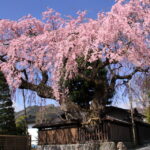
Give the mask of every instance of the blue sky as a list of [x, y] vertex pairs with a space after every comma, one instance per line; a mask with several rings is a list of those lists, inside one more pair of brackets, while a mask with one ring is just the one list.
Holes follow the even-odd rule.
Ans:
[[45, 11], [47, 7], [48, 8], [52, 8], [64, 15], [73, 15], [79, 10], [87, 10], [88, 12], [88, 17], [90, 17], [95, 18], [97, 13], [100, 11], [109, 11], [112, 5], [114, 4], [115, 0], [1, 0], [0, 3], [0, 19], [7, 19], [16, 20], [28, 14], [31, 14], [36, 17], [40, 19], [41, 17], [41, 12]]

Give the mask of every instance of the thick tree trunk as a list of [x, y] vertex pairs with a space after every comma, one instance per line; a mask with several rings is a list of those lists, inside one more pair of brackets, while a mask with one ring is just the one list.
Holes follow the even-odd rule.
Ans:
[[90, 109], [94, 111], [98, 111], [99, 112], [103, 111], [103, 109], [104, 109], [107, 102], [106, 101], [105, 95], [106, 95], [105, 87], [101, 85], [97, 85], [97, 88], [96, 88], [94, 97], [92, 101]]

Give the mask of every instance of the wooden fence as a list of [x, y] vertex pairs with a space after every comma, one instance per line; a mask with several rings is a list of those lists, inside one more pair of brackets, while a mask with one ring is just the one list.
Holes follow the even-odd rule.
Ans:
[[93, 126], [86, 128], [88, 127], [82, 127], [78, 128], [78, 141], [79, 143], [83, 143], [91, 141], [102, 141], [100, 142], [108, 141], [108, 124], [104, 122], [103, 124], [100, 124], [96, 126], [91, 127]]
[[136, 122], [136, 135], [138, 144], [144, 144], [142, 143], [146, 144], [144, 143], [150, 143], [150, 124], [146, 124], [141, 122]]
[[64, 129], [60, 129], [52, 130], [39, 131], [38, 145], [43, 145], [58, 144], [71, 144], [69, 143], [73, 144], [77, 143], [78, 139], [77, 136], [78, 138], [78, 129], [76, 128], [68, 128]]
[[31, 137], [29, 136], [25, 136], [9, 135], [0, 135], [0, 150], [31, 150]]
[[105, 123], [101, 124], [97, 125], [99, 126], [89, 127], [78, 126], [74, 127], [58, 128], [53, 129], [51, 128], [39, 130], [39, 132], [38, 145], [42, 145], [59, 144], [71, 144], [82, 143], [94, 141], [99, 141], [104, 142], [102, 141], [107, 141], [109, 140], [108, 133], [108, 123]]
[[[132, 124], [124, 121], [112, 120], [106, 120], [102, 123], [94, 127], [89, 128], [81, 126], [61, 128], [43, 128], [39, 130], [39, 134], [38, 143], [40, 145], [48, 145], [55, 144], [53, 145], [60, 144], [73, 144], [80, 143], [93, 142], [100, 141], [98, 142], [111, 141], [118, 142], [120, 141], [131, 144], [133, 143]], [[150, 125], [145, 123], [135, 122], [136, 124], [135, 128], [136, 134], [138, 136], [136, 136], [138, 144], [143, 144], [146, 142], [150, 142]]]

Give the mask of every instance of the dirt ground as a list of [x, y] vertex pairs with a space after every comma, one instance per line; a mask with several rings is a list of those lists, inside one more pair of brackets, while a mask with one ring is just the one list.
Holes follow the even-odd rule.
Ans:
[[150, 150], [150, 143], [149, 145], [143, 146], [139, 148], [131, 149], [129, 150]]

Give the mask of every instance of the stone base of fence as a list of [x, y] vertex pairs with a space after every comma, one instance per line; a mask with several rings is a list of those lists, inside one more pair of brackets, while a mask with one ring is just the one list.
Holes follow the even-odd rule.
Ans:
[[[104, 142], [102, 143], [94, 143], [78, 144], [74, 144], [58, 145], [52, 145], [38, 146], [38, 150], [118, 150], [117, 145], [115, 142]], [[125, 147], [120, 150], [126, 150], [126, 147]]]

